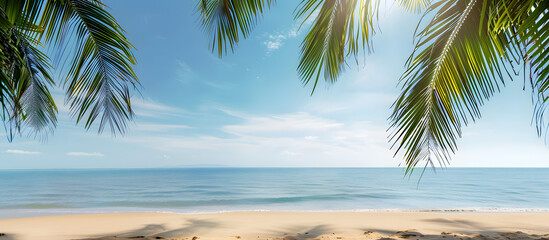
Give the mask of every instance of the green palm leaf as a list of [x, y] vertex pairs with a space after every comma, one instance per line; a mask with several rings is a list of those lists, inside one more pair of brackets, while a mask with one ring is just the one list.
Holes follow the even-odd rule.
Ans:
[[509, 41], [506, 32], [492, 34], [487, 27], [488, 14], [492, 7], [488, 1], [472, 0], [447, 0], [432, 4], [426, 14], [436, 11], [434, 18], [417, 36], [416, 48], [407, 63], [407, 69], [401, 79], [403, 91], [394, 104], [394, 111], [391, 117], [393, 131], [391, 139], [396, 147], [396, 154], [404, 150], [404, 158], [408, 174], [419, 162], [424, 162], [425, 166], [446, 165], [452, 153], [457, 150], [456, 139], [461, 136], [461, 126], [480, 117], [479, 107], [499, 88], [499, 80], [503, 81], [502, 65], [512, 57], [508, 51]]
[[50, 132], [56, 124], [57, 109], [47, 86], [54, 84], [49, 74], [50, 69], [49, 58], [35, 47], [39, 43], [36, 37], [41, 28], [34, 23], [38, 16], [42, 1], [2, 1], [0, 5], [2, 10], [0, 14], [0, 36], [2, 44], [0, 48], [2, 55], [2, 73], [0, 79], [0, 102], [2, 106], [2, 120], [9, 123], [8, 136], [8, 141], [12, 140], [15, 134], [20, 132], [22, 122], [31, 129], [34, 136], [48, 136], [40, 133]]
[[[368, 9], [361, 9], [361, 13], [364, 17], [364, 22], [360, 21], [366, 28], [355, 29], [355, 11], [358, 0], [341, 0], [309, 1], [302, 1], [296, 14], [296, 18], [301, 18], [306, 16], [304, 22], [310, 17], [313, 12], [319, 11], [314, 23], [302, 43], [300, 61], [297, 69], [301, 79], [307, 85], [314, 78], [313, 89], [313, 93], [317, 84], [322, 71], [324, 76], [327, 81], [334, 82], [342, 71], [344, 67], [345, 57], [350, 53], [356, 54], [358, 50], [359, 39], [362, 35], [365, 46], [369, 46], [369, 41], [366, 41], [374, 31], [370, 21], [371, 13], [376, 11], [369, 7], [376, 7], [377, 3], [369, 2], [363, 7]], [[361, 0], [361, 5], [366, 3]]]
[[495, 20], [494, 28], [500, 30], [506, 26], [512, 30], [516, 37], [519, 45], [523, 46], [522, 49], [523, 62], [529, 67], [530, 79], [534, 93], [536, 105], [534, 115], [537, 125], [538, 134], [542, 134], [544, 128], [549, 126], [545, 121], [545, 113], [548, 111], [549, 97], [549, 27], [547, 24], [549, 21], [549, 1], [522, 1], [513, 0], [509, 1], [505, 1], [506, 6], [499, 14], [499, 21]]
[[213, 53], [217, 48], [218, 56], [221, 57], [227, 53], [228, 47], [233, 52], [241, 37], [247, 38], [264, 11], [275, 3], [275, 0], [202, 0], [197, 2], [197, 8], [201, 15], [201, 22], [202, 26], [209, 36], [211, 40], [210, 47]]
[[19, 82], [24, 85], [19, 94], [21, 97], [21, 106], [24, 118], [23, 122], [32, 129], [35, 135], [48, 136], [40, 133], [44, 131], [48, 132], [53, 130], [57, 122], [57, 108], [51, 95], [48, 89], [54, 83], [48, 72], [50, 69], [47, 56], [25, 41], [21, 41], [21, 51], [24, 56], [24, 65], [20, 70], [19, 76], [20, 78]]
[[[333, 84], [344, 70], [347, 58], [351, 56], [356, 58], [359, 53], [361, 48], [370, 52], [372, 48], [372, 38], [375, 34], [376, 24], [380, 4], [381, 0], [326, 0], [322, 1], [308, 0], [303, 0], [298, 7], [295, 19], [304, 18], [303, 22], [307, 21], [314, 13], [318, 11], [315, 21], [302, 43], [301, 50], [300, 61], [297, 69], [300, 77], [304, 84], [309, 84], [313, 79], [313, 85], [312, 92], [313, 94], [321, 75], [323, 75], [325, 81]], [[429, 4], [429, 0], [398, 0], [397, 3], [405, 7], [405, 9], [412, 11], [418, 11], [425, 7]]]
[[406, 10], [415, 12], [419, 12], [427, 6], [429, 6], [431, 2], [430, 0], [397, 0], [397, 3], [406, 9]]
[[[133, 112], [130, 103], [130, 97], [129, 85], [134, 85], [139, 82], [131, 66], [136, 62], [131, 50], [132, 46], [124, 36], [124, 32], [110, 13], [104, 10], [100, 1], [92, 0], [50, 0], [46, 3], [40, 26], [44, 27], [46, 41], [58, 49], [57, 56], [68, 57], [73, 60], [66, 80], [68, 100], [73, 113], [77, 118], [77, 123], [85, 119], [85, 127], [89, 129], [98, 117], [100, 120], [98, 131], [102, 132], [105, 126], [109, 126], [113, 135], [117, 132], [123, 133], [126, 129], [127, 121], [132, 118]], [[64, 52], [65, 44], [75, 44], [75, 51], [71, 54]], [[73, 35], [76, 39], [70, 39]]]
[[[331, 83], [335, 82], [338, 76], [343, 72], [346, 58], [351, 55], [356, 57], [361, 48], [371, 50], [371, 39], [375, 32], [375, 26], [374, 21], [377, 17], [380, 0], [302, 0], [296, 9], [295, 19], [303, 19], [304, 23], [314, 16], [314, 23], [302, 43], [300, 61], [297, 69], [302, 81], [307, 84], [313, 80], [313, 93], [317, 85], [319, 79], [322, 74], [325, 80]], [[247, 37], [266, 8], [270, 7], [275, 1], [271, 0], [245, 0], [241, 1], [229, 0], [203, 0], [197, 2], [197, 9], [200, 14], [201, 24], [204, 30], [208, 33], [210, 40], [210, 48], [218, 53], [220, 57], [230, 48], [233, 52], [241, 37]], [[418, 11], [430, 4], [430, 0], [397, 0], [396, 2], [411, 11]], [[318, 15], [314, 15], [318, 11]]]

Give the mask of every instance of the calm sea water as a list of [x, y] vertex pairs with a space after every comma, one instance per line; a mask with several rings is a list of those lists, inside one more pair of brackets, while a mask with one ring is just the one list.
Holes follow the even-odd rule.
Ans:
[[68, 170], [0, 170], [0, 218], [66, 214], [115, 212], [166, 212], [189, 213], [251, 210], [256, 211], [332, 211], [340, 210], [363, 211], [420, 211], [443, 210], [486, 211], [549, 211], [549, 169], [529, 169], [451, 168], [439, 171], [435, 174], [428, 169], [418, 185], [419, 173], [408, 179], [403, 176], [403, 170], [395, 168], [199, 168], [195, 169]]

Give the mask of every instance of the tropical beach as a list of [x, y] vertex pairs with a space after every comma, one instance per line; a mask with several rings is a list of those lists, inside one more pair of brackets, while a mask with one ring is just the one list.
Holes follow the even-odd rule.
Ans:
[[207, 240], [222, 239], [302, 240], [341, 239], [388, 240], [549, 240], [549, 120], [549, 2], [544, 0], [310, 0], [295, 1], [257, 0], [162, 0], [17, 0], [0, 2], [0, 230], [0, 240]]
[[544, 239], [549, 231], [549, 195], [543, 188], [549, 184], [549, 169], [461, 168], [448, 169], [437, 174], [428, 173], [423, 176], [421, 185], [401, 178], [402, 170], [394, 168], [197, 168], [181, 169], [99, 170], [44, 170], [38, 171], [20, 170], [0, 171], [0, 188], [11, 193], [0, 200], [0, 227], [5, 239], [134, 239], [141, 237], [175, 239], [239, 239], [406, 239]]

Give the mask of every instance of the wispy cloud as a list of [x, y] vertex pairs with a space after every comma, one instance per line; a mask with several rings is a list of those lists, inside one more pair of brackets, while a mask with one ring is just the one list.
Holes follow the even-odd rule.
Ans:
[[271, 53], [273, 51], [278, 49], [283, 45], [283, 41], [287, 38], [285, 35], [279, 34], [277, 35], [269, 35], [267, 40], [264, 41], [264, 45], [266, 46], [267, 50], [267, 54]]
[[333, 166], [337, 163], [341, 166], [389, 166], [396, 163], [386, 159], [392, 159], [390, 150], [386, 140], [385, 126], [380, 126], [367, 122], [348, 121], [344, 123], [339, 121], [303, 112], [274, 115], [256, 115], [252, 114], [220, 109], [225, 113], [241, 119], [241, 123], [221, 126], [219, 130], [228, 134], [225, 138], [217, 135], [183, 136], [175, 134], [170, 136], [150, 136], [123, 140], [140, 144], [171, 156], [183, 156], [187, 159], [195, 159], [199, 162], [209, 159], [215, 159], [216, 163], [247, 166], [268, 166], [274, 164], [278, 166]]
[[138, 98], [134, 98], [132, 101], [132, 105], [134, 108], [135, 114], [138, 116], [148, 117], [159, 118], [167, 116], [184, 116], [190, 113], [179, 108], [166, 105], [153, 100], [149, 98], [147, 99]]
[[178, 65], [176, 70], [177, 80], [184, 83], [192, 82], [192, 80], [196, 78], [196, 74], [190, 66], [186, 63], [180, 60], [177, 60], [177, 65]]
[[76, 156], [93, 157], [102, 157], [105, 156], [101, 153], [95, 152], [91, 153], [83, 152], [69, 152], [65, 154], [69, 156]]
[[4, 152], [14, 154], [31, 155], [40, 154], [40, 152], [36, 152], [28, 151], [13, 149], [9, 149]]
[[313, 141], [318, 139], [318, 136], [308, 136], [304, 137], [306, 140]]
[[217, 88], [225, 88], [225, 85], [212, 81], [209, 80], [203, 76], [198, 72], [197, 72], [191, 68], [191, 66], [185, 62], [180, 60], [177, 60], [178, 68], [177, 66], [176, 72], [177, 80], [182, 83], [187, 84], [202, 84], [210, 87]]
[[272, 34], [268, 34], [266, 39], [263, 43], [267, 50], [266, 55], [270, 55], [274, 51], [282, 47], [285, 41], [289, 39], [294, 38], [301, 34], [302, 30], [307, 28], [314, 23], [319, 11], [317, 10], [311, 14], [311, 16], [304, 21], [300, 20], [296, 21], [300, 24], [295, 24], [288, 30], [281, 33]]
[[174, 111], [178, 111], [179, 109], [174, 107], [168, 106], [154, 101], [150, 99], [137, 99], [133, 101], [133, 105], [136, 107], [141, 108], [148, 110], [161, 111], [165, 112], [169, 111], [174, 112]]
[[148, 123], [139, 123], [134, 127], [131, 128], [134, 130], [141, 131], [160, 132], [167, 131], [184, 129], [191, 128], [191, 127], [187, 125], [175, 124], [168, 124]]
[[302, 132], [307, 132], [326, 131], [335, 128], [341, 127], [345, 124], [331, 120], [322, 118], [303, 112], [299, 112], [297, 113], [268, 116], [255, 116], [247, 118], [245, 123], [237, 125], [229, 125], [222, 127], [224, 131], [238, 135], [252, 134], [277, 133]]

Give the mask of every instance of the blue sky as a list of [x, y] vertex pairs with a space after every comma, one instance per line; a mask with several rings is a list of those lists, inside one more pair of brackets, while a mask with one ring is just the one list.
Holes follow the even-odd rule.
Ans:
[[[142, 84], [142, 97], [135, 93], [133, 100], [136, 116], [127, 135], [114, 137], [107, 133], [100, 135], [91, 130], [87, 132], [70, 117], [67, 107], [62, 106], [63, 91], [54, 91], [60, 109], [59, 124], [54, 134], [45, 141], [36, 140], [25, 136], [16, 138], [14, 142], [0, 141], [0, 169], [61, 168], [122, 168], [169, 167], [210, 164], [249, 167], [386, 167], [399, 166], [400, 158], [393, 158], [387, 138], [388, 119], [391, 104], [398, 94], [397, 81], [404, 68], [404, 63], [412, 48], [412, 34], [420, 16], [404, 12], [397, 6], [383, 6], [380, 18], [381, 31], [374, 38], [375, 53], [359, 57], [357, 66], [352, 58], [345, 72], [335, 85], [321, 84], [313, 96], [309, 96], [311, 88], [301, 84], [296, 72], [300, 43], [304, 36], [304, 31], [298, 31], [299, 23], [294, 21], [292, 13], [297, 1], [280, 1], [264, 17], [248, 39], [241, 42], [234, 53], [220, 59], [208, 49], [208, 39], [199, 27], [193, 1], [168, 0], [155, 2], [140, 0], [105, 1], [112, 13], [129, 34], [130, 41], [135, 45], [138, 64], [135, 69]], [[539, 139], [531, 122], [532, 108], [530, 91], [522, 91], [522, 79], [518, 77], [483, 107], [483, 118], [464, 129], [464, 137], [458, 141], [459, 149], [450, 166], [461, 167], [549, 167], [549, 150], [543, 139]]]

